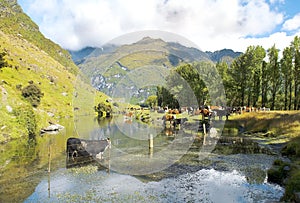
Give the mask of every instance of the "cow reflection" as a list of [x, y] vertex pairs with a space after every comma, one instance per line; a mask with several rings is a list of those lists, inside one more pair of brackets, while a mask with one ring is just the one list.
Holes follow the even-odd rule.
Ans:
[[106, 150], [111, 147], [111, 142], [109, 138], [108, 138], [101, 140], [88, 140], [76, 138], [69, 138], [67, 141], [66, 151], [67, 153], [67, 167], [79, 165], [83, 165], [91, 163], [95, 161], [96, 160], [103, 160], [103, 155]]

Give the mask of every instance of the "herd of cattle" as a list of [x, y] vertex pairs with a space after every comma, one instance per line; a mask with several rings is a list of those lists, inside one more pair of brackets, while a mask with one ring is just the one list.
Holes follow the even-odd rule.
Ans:
[[[184, 107], [178, 110], [179, 109], [167, 109], [169, 108], [160, 109], [156, 112], [160, 113], [164, 113], [162, 119], [164, 123], [164, 125], [174, 127], [178, 126], [186, 122], [188, 118], [178, 118], [178, 115], [184, 113], [185, 111], [188, 115], [193, 116], [201, 115], [202, 117], [202, 121], [209, 120], [207, 121], [214, 120], [217, 118], [221, 121], [225, 116], [227, 121], [229, 117], [229, 116], [235, 114], [240, 114], [248, 112], [269, 111], [271, 110], [268, 108], [264, 108], [246, 107], [232, 107], [210, 106], [203, 106], [199, 108], [185, 107]], [[209, 125], [209, 122], [207, 122], [207, 125]]]
[[233, 107], [213, 106], [203, 106], [199, 108], [185, 107], [181, 108], [180, 110], [176, 109], [170, 109], [166, 108], [162, 110], [157, 111], [161, 113], [166, 113], [170, 115], [179, 114], [183, 112], [187, 112], [190, 115], [203, 115], [204, 118], [207, 117], [210, 119], [214, 119], [218, 117], [220, 121], [225, 115], [227, 120], [230, 114], [241, 114], [247, 112], [269, 111], [270, 111], [270, 108], [268, 108], [262, 107], [264, 108], [249, 107], [243, 106], [245, 107]]

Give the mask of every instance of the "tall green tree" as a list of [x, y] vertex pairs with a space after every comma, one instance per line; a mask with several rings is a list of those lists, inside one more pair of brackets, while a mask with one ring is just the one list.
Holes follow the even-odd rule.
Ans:
[[267, 67], [268, 71], [267, 71], [270, 76], [270, 85], [271, 103], [271, 110], [274, 110], [275, 108], [275, 102], [277, 94], [281, 84], [280, 69], [278, 58], [278, 55], [279, 51], [274, 44], [272, 47], [267, 50], [268, 54], [269, 62]]
[[248, 87], [248, 100], [247, 105], [250, 106], [257, 106], [257, 103], [259, 98], [261, 86], [262, 65], [264, 59], [266, 55], [266, 53], [263, 47], [261, 46], [249, 46], [245, 54], [247, 55], [247, 64], [249, 67], [248, 69], [250, 72]]
[[197, 71], [200, 77], [200, 81], [199, 82], [200, 86], [199, 88], [201, 92], [203, 99], [202, 103], [199, 99], [201, 105], [202, 104], [208, 104], [212, 105], [225, 106], [226, 104], [226, 97], [224, 87], [221, 76], [219, 74], [215, 64], [211, 62], [207, 61], [201, 61], [203, 62], [194, 63], [193, 65]]
[[175, 98], [173, 94], [171, 94], [167, 87], [159, 86], [157, 88], [157, 100], [158, 106], [166, 107], [166, 106], [170, 108], [177, 108], [179, 107], [179, 103], [178, 102]]
[[265, 61], [264, 60], [262, 64], [261, 79], [261, 105], [262, 107], [266, 107], [268, 100], [268, 96], [267, 98], [269, 86], [269, 79], [270, 77], [267, 71], [267, 62]]
[[292, 48], [290, 47], [286, 47], [283, 51], [283, 56], [280, 62], [282, 75], [283, 77], [283, 81], [284, 99], [284, 110], [291, 110], [292, 100], [292, 90], [293, 72], [293, 61]]
[[294, 82], [294, 110], [298, 110], [299, 108], [299, 103], [300, 95], [299, 97], [300, 79], [300, 39], [297, 35], [293, 40], [292, 45], [294, 61], [294, 76], [293, 74]]
[[243, 60], [242, 55], [235, 59], [231, 65], [230, 71], [229, 71], [231, 78], [232, 90], [230, 91], [232, 94], [232, 98], [231, 98], [233, 106], [240, 106], [244, 105], [244, 88], [242, 85], [242, 80], [243, 76], [244, 75], [240, 74], [239, 70], [242, 69]]
[[[205, 104], [203, 103], [207, 100], [208, 94], [207, 89], [203, 80], [201, 79], [198, 71], [195, 64], [186, 64], [176, 68], [175, 71], [172, 71], [167, 80], [167, 82], [168, 86], [171, 91], [171, 92], [180, 104], [182, 107], [182, 105], [187, 106], [194, 106], [200, 104]], [[191, 98], [194, 97], [194, 99]]]
[[221, 78], [225, 89], [226, 98], [227, 102], [226, 100], [227, 105], [232, 106], [234, 105], [232, 104], [236, 101], [235, 92], [233, 91], [233, 87], [232, 80], [231, 76], [229, 72], [229, 64], [224, 61], [220, 61], [222, 62], [217, 62], [216, 67], [217, 70]]

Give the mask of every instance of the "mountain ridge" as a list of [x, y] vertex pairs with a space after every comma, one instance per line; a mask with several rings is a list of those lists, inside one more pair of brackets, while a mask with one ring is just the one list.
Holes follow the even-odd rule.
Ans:
[[[167, 42], [159, 38], [155, 39], [149, 37], [145, 37], [131, 44], [118, 45], [120, 46], [110, 44], [100, 48], [86, 48], [77, 52], [71, 52], [72, 57], [76, 57], [81, 56], [81, 58], [77, 58], [77, 64], [84, 74], [91, 78], [92, 86], [99, 90], [109, 95], [111, 95], [116, 86], [117, 83], [131, 71], [137, 68], [149, 66], [155, 66], [162, 67], [165, 69], [172, 69], [183, 64], [204, 61], [208, 61], [214, 63], [224, 61], [227, 63], [231, 63], [235, 57], [239, 56], [241, 53], [226, 49], [214, 52], [205, 52], [193, 47], [187, 47], [177, 42]], [[87, 54], [86, 50], [90, 50], [91, 52]]]
[[214, 62], [221, 62], [223, 59], [225, 57], [235, 58], [239, 56], [243, 52], [236, 52], [231, 49], [224, 48], [224, 49], [213, 51], [202, 51], [196, 48], [192, 47], [187, 47], [177, 42], [166, 42], [161, 39], [160, 38], [156, 39], [149, 37], [144, 37], [138, 41], [131, 44], [122, 45], [108, 44], [107, 44], [102, 47], [89, 47], [89, 46], [76, 51], [68, 50], [71, 55], [74, 62], [74, 63], [78, 65], [84, 63], [84, 62], [88, 57], [93, 56], [93, 57], [114, 52], [116, 49], [122, 46], [130, 46], [140, 44], [145, 44], [155, 42], [163, 42], [167, 43], [168, 48], [174, 52], [174, 53], [179, 50], [177, 49], [182, 49], [189, 52], [190, 55], [190, 59], [199, 57], [200, 58], [207, 58]]

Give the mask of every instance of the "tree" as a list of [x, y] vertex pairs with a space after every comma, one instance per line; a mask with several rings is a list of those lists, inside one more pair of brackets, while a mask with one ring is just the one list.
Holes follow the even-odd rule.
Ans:
[[150, 106], [152, 108], [156, 106], [157, 106], [157, 95], [151, 95], [147, 98], [146, 103], [146, 104]]
[[179, 108], [179, 104], [177, 100], [175, 99], [173, 94], [170, 93], [167, 88], [160, 86], [158, 86], [157, 89], [157, 101], [158, 105], [163, 107], [167, 106], [171, 108]]
[[245, 104], [245, 96], [246, 92], [247, 80], [249, 76], [247, 66], [245, 65], [246, 57], [244, 53], [237, 58], [233, 62], [231, 65], [231, 68], [229, 72], [231, 76], [231, 81], [233, 85], [232, 87], [233, 89], [234, 94], [233, 95], [234, 98], [237, 98], [237, 101], [233, 104], [239, 106], [244, 106]]
[[42, 98], [44, 94], [43, 94], [38, 86], [32, 83], [33, 84], [30, 84], [24, 88], [22, 90], [22, 95], [25, 99], [29, 101], [33, 107], [37, 107], [40, 103], [41, 99]]
[[[174, 74], [171, 74], [171, 78], [168, 82], [169, 85], [170, 83], [175, 94], [175, 97], [182, 103], [186, 105], [184, 106], [194, 106], [200, 104], [204, 104], [204, 103], [207, 99], [208, 95], [208, 91], [204, 82], [200, 77], [198, 70], [197, 70], [201, 64], [187, 64], [179, 67], [175, 70]], [[192, 96], [195, 96], [195, 100], [197, 100], [197, 104], [192, 100]]]
[[300, 78], [300, 39], [297, 35], [293, 40], [292, 45], [294, 61], [294, 72], [293, 76], [294, 82], [294, 110], [300, 109], [299, 108], [299, 102], [300, 96], [299, 98]]
[[269, 62], [267, 66], [268, 72], [269, 75], [270, 73], [270, 84], [271, 102], [271, 110], [274, 110], [275, 108], [275, 104], [276, 96], [278, 92], [279, 88], [281, 84], [280, 72], [280, 68], [278, 60], [278, 54], [279, 50], [273, 45], [272, 47], [267, 50], [268, 54]]
[[263, 59], [265, 58], [266, 54], [266, 53], [263, 47], [261, 46], [255, 46], [252, 51], [253, 53], [253, 57], [251, 62], [252, 70], [252, 81], [253, 79], [252, 87], [251, 98], [252, 102], [252, 106], [257, 106], [257, 103], [259, 98], [261, 86], [262, 69], [263, 63]]
[[223, 62], [219, 62], [216, 64], [216, 68], [222, 80], [225, 90], [227, 101], [226, 101], [231, 107], [234, 103], [236, 99], [236, 96], [234, 91], [232, 82], [232, 78], [230, 74], [229, 66], [226, 62], [222, 61]]
[[94, 110], [98, 113], [98, 117], [102, 117], [104, 116], [109, 117], [111, 116], [112, 108], [110, 104], [111, 103], [104, 101], [106, 102], [102, 102], [98, 103], [98, 105], [94, 107]]
[[267, 93], [268, 95], [269, 83], [269, 78], [270, 78], [268, 73], [267, 70], [267, 62], [263, 61], [262, 65], [261, 76], [261, 105], [262, 107], [266, 107], [268, 100]]
[[292, 87], [293, 69], [293, 63], [292, 48], [290, 47], [286, 47], [283, 51], [283, 56], [280, 62], [282, 74], [283, 76], [283, 82], [284, 88], [283, 86], [284, 92], [284, 110], [288, 110], [287, 109], [291, 110], [292, 101]]

